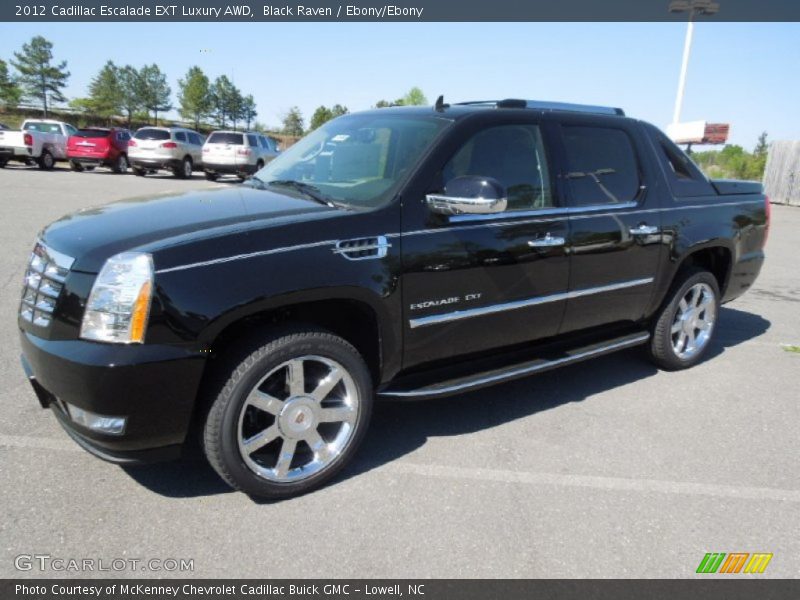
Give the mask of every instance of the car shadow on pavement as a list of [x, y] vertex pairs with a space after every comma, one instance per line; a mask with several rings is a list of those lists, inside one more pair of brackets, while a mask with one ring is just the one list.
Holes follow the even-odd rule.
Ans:
[[[329, 485], [334, 485], [398, 459], [424, 445], [429, 438], [461, 435], [491, 428], [572, 402], [581, 402], [594, 395], [655, 375], [659, 370], [646, 359], [643, 348], [634, 348], [534, 376], [447, 398], [415, 402], [384, 401], [375, 403], [371, 425], [363, 444], [353, 462]], [[204, 460], [197, 448], [192, 448], [180, 461], [137, 467], [125, 467], [126, 473], [143, 486], [166, 497], [192, 497], [226, 493], [231, 491]], [[770, 322], [760, 316], [740, 310], [722, 307], [718, 322], [718, 333], [706, 360], [715, 359], [729, 348], [748, 341], [764, 333], [770, 326]], [[271, 503], [255, 498], [255, 502]]]

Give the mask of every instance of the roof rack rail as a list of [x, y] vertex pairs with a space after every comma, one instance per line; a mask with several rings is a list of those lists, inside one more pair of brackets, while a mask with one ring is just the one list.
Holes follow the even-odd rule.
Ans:
[[497, 108], [526, 108], [553, 111], [562, 111], [625, 116], [624, 111], [620, 108], [599, 106], [557, 102], [517, 99], [506, 99], [502, 100], [492, 100], [461, 102], [457, 105], [480, 106], [493, 106]]

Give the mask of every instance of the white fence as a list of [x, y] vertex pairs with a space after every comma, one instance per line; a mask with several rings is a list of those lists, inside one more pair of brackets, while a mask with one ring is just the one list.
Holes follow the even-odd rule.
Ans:
[[800, 206], [800, 141], [774, 141], [770, 146], [764, 176], [764, 186], [765, 192], [773, 203]]

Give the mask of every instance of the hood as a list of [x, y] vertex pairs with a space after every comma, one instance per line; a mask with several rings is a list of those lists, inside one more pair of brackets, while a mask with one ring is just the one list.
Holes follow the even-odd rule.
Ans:
[[88, 208], [63, 217], [46, 228], [41, 235], [42, 241], [51, 248], [75, 258], [74, 271], [98, 272], [105, 260], [112, 255], [144, 246], [167, 245], [175, 238], [198, 232], [209, 234], [212, 230], [245, 228], [249, 222], [269, 220], [281, 222], [319, 218], [326, 213], [335, 214], [339, 211], [303, 198], [240, 186], [227, 189], [195, 191], [183, 194], [129, 199], [94, 208]]

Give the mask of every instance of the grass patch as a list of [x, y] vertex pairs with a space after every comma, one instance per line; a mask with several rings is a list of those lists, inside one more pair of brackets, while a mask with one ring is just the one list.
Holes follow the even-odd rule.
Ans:
[[796, 345], [788, 344], [782, 344], [782, 347], [784, 351], [792, 353], [800, 354], [800, 346]]

